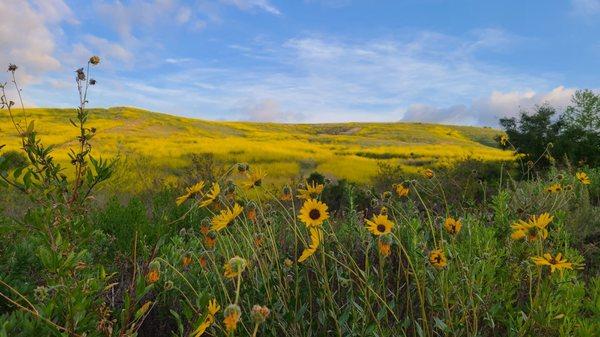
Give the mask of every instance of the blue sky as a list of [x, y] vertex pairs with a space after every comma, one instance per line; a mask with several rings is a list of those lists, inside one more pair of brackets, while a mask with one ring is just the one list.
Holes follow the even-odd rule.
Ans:
[[567, 105], [571, 95], [578, 88], [600, 89], [600, 0], [512, 1], [405, 0], [385, 1], [317, 0], [280, 1], [276, 0], [156, 0], [146, 1], [4, 0], [0, 3], [1, 41], [0, 63], [18, 63], [27, 105], [71, 107], [77, 102], [72, 72], [92, 54], [99, 54], [102, 64], [93, 70], [98, 83], [90, 97], [92, 106], [134, 106], [167, 113], [209, 119], [293, 122], [378, 121], [415, 121], [495, 126], [499, 117], [514, 115], [520, 110], [545, 102], [561, 107]]

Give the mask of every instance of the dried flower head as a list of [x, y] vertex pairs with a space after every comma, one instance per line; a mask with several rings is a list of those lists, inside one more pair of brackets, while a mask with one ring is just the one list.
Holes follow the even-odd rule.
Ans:
[[93, 56], [89, 59], [89, 63], [95, 66], [96, 64], [97, 66], [100, 62], [100, 57], [95, 55]]
[[85, 73], [83, 68], [80, 68], [76, 70], [76, 79], [79, 81], [85, 81], [86, 77]]
[[14, 64], [10, 63], [8, 67], [8, 71], [11, 72], [15, 72], [18, 68], [18, 66]]
[[255, 324], [260, 324], [262, 323], [269, 317], [270, 313], [270, 309], [266, 306], [254, 305], [251, 312], [251, 317]]

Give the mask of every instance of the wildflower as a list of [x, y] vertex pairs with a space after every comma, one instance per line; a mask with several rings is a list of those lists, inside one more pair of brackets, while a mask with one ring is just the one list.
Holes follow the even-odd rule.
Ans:
[[246, 215], [249, 220], [253, 222], [256, 222], [257, 218], [257, 214], [256, 205], [253, 203], [251, 203], [247, 205], [248, 210], [246, 214]]
[[187, 267], [191, 264], [192, 260], [191, 256], [188, 254], [186, 254], [182, 259], [182, 263], [183, 267]]
[[246, 174], [248, 180], [244, 185], [249, 189], [262, 186], [262, 182], [266, 175], [267, 174], [260, 170], [257, 170], [253, 172], [248, 174]]
[[245, 269], [247, 265], [247, 261], [245, 259], [238, 256], [235, 256], [225, 263], [224, 268], [224, 276], [228, 278], [234, 278], [241, 274]]
[[241, 316], [241, 310], [239, 306], [235, 304], [231, 304], [225, 309], [224, 314], [224, 322], [223, 320], [227, 332], [230, 333], [234, 332], [236, 329]]
[[378, 236], [386, 234], [389, 234], [394, 226], [394, 223], [388, 219], [388, 216], [383, 214], [379, 214], [381, 215], [373, 216], [372, 220], [366, 220], [367, 228], [371, 233]]
[[176, 199], [176, 203], [178, 206], [182, 204], [189, 199], [196, 196], [200, 194], [205, 185], [204, 181], [200, 181], [194, 185], [190, 187], [186, 188], [186, 193]]
[[308, 248], [305, 248], [300, 257], [297, 262], [303, 262], [315, 253], [319, 246], [322, 238], [322, 235], [321, 230], [315, 227], [309, 227], [309, 229], [311, 236], [311, 243], [310, 243]]
[[206, 330], [209, 327], [214, 323], [216, 314], [220, 309], [220, 307], [216, 301], [216, 299], [213, 299], [209, 301], [207, 311], [208, 311], [207, 316], [205, 319], [192, 334], [195, 337], [200, 337]]
[[556, 270], [562, 271], [564, 269], [568, 269], [572, 270], [574, 265], [563, 258], [561, 253], [559, 253], [553, 258], [550, 253], [546, 253], [541, 257], [532, 257], [532, 259], [536, 265], [541, 266], [545, 265], [549, 266], [552, 274]]
[[322, 184], [317, 184], [314, 180], [310, 183], [306, 182], [306, 187], [303, 189], [299, 189], [298, 192], [299, 193], [298, 198], [307, 200], [316, 198], [322, 193], [324, 189], [324, 185]]
[[562, 185], [559, 183], [555, 183], [546, 188], [546, 191], [550, 193], [554, 193], [562, 191]]
[[516, 222], [511, 225], [513, 232], [511, 235], [511, 239], [516, 240], [526, 238], [531, 241], [535, 240], [539, 237], [546, 239], [548, 235], [548, 232], [546, 228], [549, 223], [553, 220], [553, 216], [547, 213], [543, 213], [537, 217], [533, 216], [527, 221], [520, 220]]
[[565, 191], [571, 191], [573, 190], [573, 186], [569, 184], [570, 185], [566, 185], [564, 188]]
[[424, 170], [423, 173], [424, 177], [428, 179], [432, 179], [435, 175], [433, 171], [434, 170], [428, 169]]
[[216, 182], [214, 182], [210, 190], [204, 197], [202, 201], [200, 202], [199, 207], [205, 207], [209, 205], [215, 200], [216, 200], [219, 195], [221, 190], [220, 185]]
[[462, 227], [462, 224], [460, 220], [455, 219], [451, 217], [447, 217], [444, 223], [444, 227], [447, 232], [452, 235], [455, 235], [459, 233]]
[[293, 265], [293, 261], [291, 259], [287, 258], [284, 261], [284, 265], [289, 268]]
[[14, 64], [10, 63], [8, 67], [8, 72], [15, 72], [18, 68], [18, 66]]
[[254, 305], [251, 312], [251, 317], [255, 324], [260, 324], [264, 322], [269, 316], [270, 315], [270, 311], [268, 307], [266, 306]]
[[327, 205], [315, 199], [307, 199], [304, 203], [300, 211], [298, 218], [308, 227], [320, 226], [325, 220], [329, 218], [328, 209]]
[[292, 192], [290, 187], [289, 186], [285, 186], [283, 189], [283, 192], [280, 198], [283, 201], [291, 201], [293, 197], [292, 196]]
[[211, 231], [211, 232], [204, 236], [204, 242], [205, 248], [210, 249], [211, 249], [215, 246], [216, 242], [216, 233]]
[[388, 214], [388, 210], [387, 207], [383, 206], [380, 209], [379, 214], [382, 215], [386, 215]]
[[100, 62], [100, 57], [95, 55], [93, 56], [89, 59], [89, 63], [93, 65], [98, 65]]
[[504, 135], [501, 135], [499, 138], [499, 143], [503, 146], [507, 146], [509, 141], [509, 140], [508, 136]]
[[389, 235], [383, 235], [382, 237], [381, 235], [377, 242], [378, 246], [378, 250], [380, 254], [384, 257], [388, 257], [391, 253], [391, 239]]
[[242, 213], [243, 209], [240, 205], [236, 203], [232, 208], [227, 208], [226, 210], [222, 210], [219, 214], [212, 218], [211, 222], [212, 224], [212, 230], [216, 231], [220, 231], [228, 226]]
[[198, 258], [198, 262], [199, 264], [203, 269], [206, 268], [207, 262], [207, 260], [205, 256], [203, 255]]
[[395, 187], [396, 194], [400, 197], [407, 197], [410, 191], [411, 190], [402, 183], [401, 184], [397, 184]]
[[384, 200], [388, 200], [392, 197], [392, 193], [389, 191], [384, 191], [382, 195], [382, 199]]
[[591, 181], [588, 175], [584, 172], [578, 172], [577, 174], [576, 172], [576, 177], [580, 182], [580, 183], [584, 185], [588, 185], [591, 184]]
[[429, 261], [435, 268], [440, 269], [444, 268], [447, 264], [447, 260], [444, 253], [441, 249], [435, 249], [430, 252], [429, 257]]
[[160, 273], [159, 273], [158, 269], [151, 269], [146, 276], [147, 281], [150, 283], [154, 283], [158, 281], [160, 277]]

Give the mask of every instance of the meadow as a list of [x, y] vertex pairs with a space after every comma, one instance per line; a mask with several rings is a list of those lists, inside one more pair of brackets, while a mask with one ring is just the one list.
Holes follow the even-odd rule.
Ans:
[[[92, 141], [97, 152], [106, 158], [120, 157], [121, 167], [119, 180], [134, 193], [146, 189], [155, 180], [177, 183], [184, 169], [190, 165], [193, 155], [213, 154], [217, 161], [229, 164], [240, 162], [251, 163], [268, 171], [271, 182], [282, 184], [317, 171], [336, 179], [345, 179], [366, 184], [376, 174], [379, 161], [401, 165], [404, 171], [417, 174], [422, 167], [442, 167], [467, 158], [498, 161], [512, 160], [513, 154], [509, 151], [500, 150], [494, 139], [501, 131], [485, 128], [406, 123], [350, 123], [317, 125], [208, 121], [179, 117], [132, 108], [111, 108], [106, 109], [90, 109], [90, 121], [97, 130], [97, 135]], [[74, 144], [77, 131], [68, 121], [75, 115], [75, 109], [28, 109], [15, 111], [15, 118], [22, 121], [27, 117], [38, 122], [37, 131], [45, 144], [56, 147], [56, 161], [68, 163], [67, 149]], [[0, 144], [7, 144], [6, 150], [19, 148], [19, 138], [6, 113], [0, 116]], [[128, 173], [143, 170], [151, 174], [141, 179]]]
[[[522, 163], [506, 136], [498, 138], [509, 150], [501, 150], [494, 140], [498, 130], [418, 124], [385, 124], [291, 125], [197, 121], [126, 108], [86, 109], [89, 73], [81, 69], [76, 72], [81, 105], [75, 110], [23, 109], [2, 94], [2, 127], [0, 175], [0, 337], [29, 336], [181, 336], [596, 336], [600, 326], [600, 169], [557, 162], [547, 170], [537, 170], [534, 162]], [[91, 57], [87, 67], [98, 65], [99, 58]], [[146, 178], [152, 183], [135, 185]]]

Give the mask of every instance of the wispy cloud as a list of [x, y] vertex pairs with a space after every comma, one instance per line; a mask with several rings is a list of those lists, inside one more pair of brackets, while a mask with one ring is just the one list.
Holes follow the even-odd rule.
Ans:
[[257, 9], [262, 10], [275, 15], [281, 15], [281, 12], [267, 0], [221, 0], [222, 3], [233, 5], [237, 7], [242, 10], [250, 10]]
[[572, 8], [572, 14], [576, 16], [581, 17], [588, 19], [594, 19], [600, 17], [600, 0], [571, 0]]

